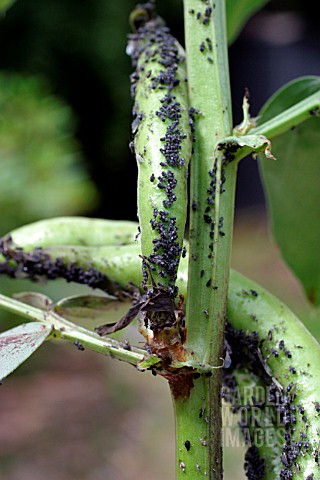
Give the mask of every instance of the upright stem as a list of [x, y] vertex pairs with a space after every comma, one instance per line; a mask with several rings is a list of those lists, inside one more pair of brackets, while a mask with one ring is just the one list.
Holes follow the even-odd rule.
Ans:
[[[186, 315], [187, 349], [196, 360], [216, 366], [222, 365], [223, 347], [229, 274], [231, 243], [232, 239], [236, 166], [235, 162], [228, 163], [228, 157], [224, 151], [215, 149], [216, 143], [231, 133], [232, 128], [225, 16], [225, 1], [221, 0], [204, 2], [200, 0], [184, 0], [188, 80], [190, 103], [195, 110], [195, 135], [194, 154], [191, 165], [190, 182], [190, 224], [189, 271]], [[221, 393], [222, 370], [218, 368], [212, 377], [197, 379], [189, 399], [175, 402], [177, 437], [177, 478], [195, 478], [202, 476], [211, 479], [222, 479], [221, 418]], [[190, 449], [182, 448], [181, 443], [186, 436], [195, 439]]]

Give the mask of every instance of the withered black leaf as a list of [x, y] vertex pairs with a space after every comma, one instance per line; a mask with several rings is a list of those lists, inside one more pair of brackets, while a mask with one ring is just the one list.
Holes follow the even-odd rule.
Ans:
[[159, 288], [155, 288], [152, 294], [149, 294], [141, 301], [132, 306], [124, 316], [117, 322], [100, 326], [96, 328], [97, 333], [102, 336], [103, 335], [107, 335], [113, 333], [126, 327], [135, 319], [139, 312], [161, 312], [166, 313], [174, 318], [174, 311], [175, 305], [173, 300], [170, 296], [166, 290]]

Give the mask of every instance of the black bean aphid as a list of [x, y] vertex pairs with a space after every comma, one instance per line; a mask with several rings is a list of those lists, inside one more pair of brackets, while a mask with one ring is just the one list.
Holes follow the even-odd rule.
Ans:
[[77, 340], [76, 341], [75, 339], [74, 344], [79, 351], [84, 351], [85, 349], [83, 345]]
[[311, 116], [315, 116], [314, 115], [318, 116], [319, 114], [319, 107], [314, 107], [316, 108], [311, 109], [309, 112]]
[[123, 348], [126, 350], [131, 351], [132, 349], [130, 342], [128, 340], [124, 340], [123, 343]]

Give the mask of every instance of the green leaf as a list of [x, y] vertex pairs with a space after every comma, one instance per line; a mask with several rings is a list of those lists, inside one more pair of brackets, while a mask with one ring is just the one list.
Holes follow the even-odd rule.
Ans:
[[223, 360], [221, 361], [221, 365], [217, 366], [213, 366], [205, 364], [203, 364], [191, 359], [188, 360], [183, 362], [177, 362], [171, 365], [172, 368], [174, 368], [178, 369], [186, 367], [191, 368], [197, 371], [202, 374], [211, 373], [216, 369], [219, 368], [223, 368]]
[[162, 362], [161, 358], [157, 357], [153, 355], [151, 355], [149, 356], [140, 362], [139, 362], [137, 366], [138, 370], [143, 371], [149, 369], [158, 364]]
[[[319, 186], [320, 170], [319, 152], [320, 138], [320, 119], [317, 115], [319, 108], [310, 112], [310, 118], [291, 130], [272, 139], [272, 150], [277, 159], [277, 162], [267, 162], [261, 159], [259, 163], [265, 190], [274, 237], [279, 246], [284, 259], [301, 282], [310, 301], [316, 305], [320, 305], [320, 233], [319, 222], [320, 190]], [[291, 82], [279, 90], [266, 104], [261, 111], [258, 123], [263, 123], [307, 97], [319, 91], [320, 100], [320, 77], [304, 77]]]
[[265, 104], [260, 111], [258, 125], [268, 121], [285, 110], [290, 108], [314, 93], [319, 92], [319, 98], [320, 96], [320, 77], [311, 75], [298, 78], [282, 86]]
[[226, 3], [227, 24], [228, 40], [229, 45], [234, 41], [249, 18], [266, 4], [269, 0], [227, 0]]
[[4, 14], [15, 2], [15, 0], [0, 0], [0, 14]]
[[0, 378], [1, 380], [11, 373], [37, 350], [37, 349], [46, 339], [50, 334], [52, 330], [52, 327], [38, 322], [31, 322], [26, 324], [23, 324], [0, 334]]

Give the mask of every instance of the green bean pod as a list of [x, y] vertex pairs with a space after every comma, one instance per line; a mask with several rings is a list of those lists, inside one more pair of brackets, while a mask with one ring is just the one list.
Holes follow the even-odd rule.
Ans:
[[133, 144], [138, 168], [138, 213], [141, 232], [141, 253], [143, 260], [143, 282], [165, 289], [171, 297], [176, 297], [178, 289], [175, 285], [180, 257], [182, 252], [187, 212], [187, 188], [188, 166], [191, 153], [192, 136], [189, 120], [188, 99], [185, 64], [185, 55], [183, 49], [170, 33], [161, 20], [153, 11], [149, 3], [142, 6], [132, 14], [133, 23], [140, 25], [137, 31], [131, 35], [127, 51], [131, 56], [136, 69], [132, 77], [132, 94], [134, 98]]
[[112, 245], [120, 245], [133, 244], [138, 231], [137, 224], [134, 222], [82, 217], [57, 217], [43, 220], [42, 220], [23, 226], [12, 231], [8, 235], [11, 239], [13, 244], [24, 248], [24, 250], [28, 250], [38, 247], [47, 247], [61, 245], [101, 246]]
[[[265, 467], [263, 476], [257, 477], [266, 480], [312, 480], [320, 477], [320, 346], [310, 333], [291, 311], [280, 301], [257, 284], [234, 271], [231, 270], [228, 300], [228, 315], [229, 326], [226, 331], [227, 341], [231, 344], [233, 363], [238, 388], [243, 390], [246, 382], [238, 371], [245, 368], [251, 375], [251, 380], [264, 386], [264, 400], [261, 404], [256, 396], [259, 410], [253, 419], [249, 419], [248, 427], [251, 432], [252, 447], [248, 457], [247, 468], [256, 473], [258, 462]], [[265, 425], [265, 414], [270, 413], [272, 408], [274, 412], [273, 418]], [[257, 437], [256, 433], [259, 428], [262, 435]], [[273, 436], [269, 435], [271, 426]], [[253, 396], [247, 394], [247, 400]], [[250, 405], [244, 405], [250, 410]]]

